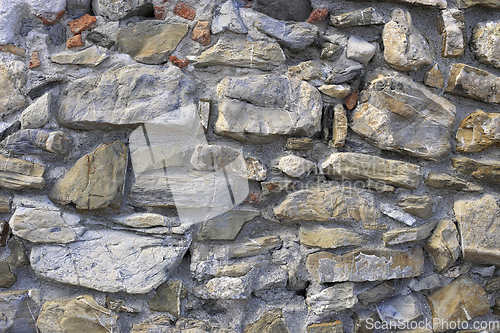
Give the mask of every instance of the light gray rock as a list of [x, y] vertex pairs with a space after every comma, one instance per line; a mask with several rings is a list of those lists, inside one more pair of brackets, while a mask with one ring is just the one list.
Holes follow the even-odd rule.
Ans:
[[295, 66], [288, 68], [288, 75], [295, 77], [301, 80], [307, 80], [305, 81], [315, 80], [314, 82], [318, 82], [315, 79], [317, 79], [320, 81], [324, 80], [324, 74], [322, 68], [322, 66], [320, 62], [316, 60], [312, 60], [308, 61], [302, 62]]
[[310, 311], [319, 316], [326, 316], [334, 312], [339, 312], [353, 307], [358, 303], [358, 299], [354, 293], [354, 284], [350, 281], [345, 283], [341, 283], [325, 289], [316, 294], [310, 295], [306, 298], [306, 302]]
[[425, 277], [416, 279], [412, 279], [409, 285], [410, 288], [414, 291], [419, 291], [433, 289], [441, 286], [441, 282], [440, 277], [438, 274], [433, 273]]
[[228, 300], [249, 299], [251, 290], [251, 285], [248, 277], [231, 277], [223, 276], [221, 277], [216, 277], [210, 280], [205, 284], [203, 288], [195, 291], [196, 295], [204, 299], [217, 299]]
[[225, 31], [229, 31], [237, 33], [246, 34], [248, 30], [240, 16], [239, 11], [239, 7], [238, 3], [234, 0], [227, 0], [216, 8], [212, 19], [212, 23], [211, 30], [212, 34], [217, 34]]
[[35, 321], [33, 314], [37, 312], [40, 307], [40, 291], [35, 289], [30, 290], [16, 290], [0, 292], [0, 310], [3, 315], [2, 320], [0, 323], [0, 330], [4, 332], [12, 332], [35, 333], [37, 332]]
[[497, 68], [500, 68], [500, 43], [498, 40], [498, 36], [500, 29], [500, 21], [492, 21], [488, 22], [482, 22], [474, 26], [470, 46], [476, 58], [482, 63], [492, 65]]
[[359, 26], [374, 25], [378, 25], [386, 23], [383, 16], [378, 13], [372, 6], [368, 8], [330, 17], [330, 24], [337, 28], [345, 28]]
[[16, 190], [19, 190], [27, 188], [33, 188], [40, 189], [45, 186], [45, 180], [43, 177], [45, 170], [45, 165], [26, 161], [22, 159], [12, 158], [8, 158], [0, 154], [0, 187]]
[[439, 221], [432, 221], [417, 227], [409, 228], [401, 228], [388, 231], [384, 233], [382, 237], [384, 242], [386, 246], [390, 246], [410, 242], [416, 242], [425, 239], [429, 237]]
[[365, 65], [369, 62], [374, 55], [376, 51], [376, 46], [370, 43], [365, 41], [362, 39], [355, 36], [350, 36], [347, 46], [346, 55], [348, 59], [352, 59]]
[[67, 156], [73, 147], [72, 141], [74, 140], [62, 131], [56, 131], [52, 132], [44, 130], [28, 129], [21, 130], [9, 136], [0, 143], [0, 145], [10, 153], [15, 155], [36, 154], [43, 154], [46, 156], [56, 154], [60, 156]]
[[245, 223], [259, 216], [261, 212], [253, 210], [236, 210], [236, 209], [206, 221], [203, 223], [201, 228], [197, 235], [197, 241], [210, 240], [234, 240], [237, 235]]
[[317, 38], [319, 28], [312, 24], [304, 22], [298, 22], [288, 23], [274, 19], [268, 16], [260, 15], [255, 22], [257, 29], [274, 38], [284, 47], [288, 48], [293, 52], [299, 52], [303, 50], [313, 43]]
[[406, 324], [413, 320], [417, 319], [422, 316], [422, 312], [420, 308], [420, 302], [415, 294], [410, 294], [406, 295], [400, 295], [392, 297], [381, 302], [376, 305], [377, 310], [382, 321], [389, 323], [393, 327], [399, 324]]
[[319, 133], [321, 125], [322, 102], [321, 95], [318, 90], [306, 82], [284, 76], [266, 75], [255, 75], [239, 77], [228, 77], [222, 80], [217, 89], [219, 100], [219, 114], [215, 126], [215, 133], [241, 141], [253, 140], [258, 141], [272, 141], [275, 137], [287, 135], [298, 136], [313, 136]]
[[21, 127], [24, 129], [33, 129], [42, 127], [49, 122], [51, 116], [52, 96], [51, 92], [48, 92], [39, 98], [24, 110], [21, 115]]
[[482, 192], [484, 189], [484, 187], [450, 175], [445, 173], [430, 172], [424, 183], [429, 186], [440, 189], [455, 190], [459, 191], [474, 192]]
[[440, 19], [438, 22], [438, 29], [442, 36], [442, 51], [441, 53], [443, 57], [461, 57], [464, 53], [467, 38], [465, 24], [465, 19], [462, 11], [455, 9], [442, 10]]
[[50, 56], [51, 61], [63, 65], [79, 65], [91, 67], [96, 67], [109, 57], [107, 54], [100, 51], [97, 46], [94, 45], [83, 50], [75, 52], [71, 52], [69, 51], [56, 54]]
[[[133, 65], [113, 68], [98, 77], [87, 77], [71, 82], [60, 97], [61, 104], [58, 114], [58, 120], [60, 124], [67, 127], [90, 130], [111, 128], [116, 126], [131, 125], [151, 122], [166, 123], [178, 121], [186, 118], [191, 111], [190, 107], [196, 109], [191, 99], [195, 88], [195, 81], [175, 66], [161, 67]], [[150, 82], [156, 82], [152, 86]]]
[[11, 62], [9, 63], [0, 63], [0, 115], [4, 115], [12, 113], [20, 109], [25, 105], [26, 101], [24, 94], [21, 91], [22, 73], [25, 69], [17, 62]]
[[451, 68], [448, 79], [448, 84], [444, 91], [446, 92], [484, 102], [495, 104], [500, 104], [500, 91], [498, 87], [500, 84], [500, 77], [478, 68], [461, 63], [454, 63]]
[[293, 155], [288, 155], [280, 158], [278, 162], [277, 169], [278, 169], [286, 174], [291, 177], [298, 178], [304, 175], [307, 175], [316, 170], [316, 165], [312, 162], [306, 159], [299, 156]]
[[146, 293], [163, 283], [177, 266], [187, 250], [191, 241], [191, 235], [156, 237], [138, 235], [130, 232], [109, 230], [88, 231], [76, 242], [63, 245], [37, 245], [32, 248], [30, 258], [31, 266], [37, 275], [55, 281], [94, 289], [105, 292], [115, 292], [124, 291], [131, 294]]
[[93, 12], [97, 15], [104, 16], [113, 21], [121, 20], [128, 17], [140, 15], [152, 14], [153, 10], [152, 0], [138, 0], [134, 1], [128, 0], [92, 0], [92, 8]]
[[403, 223], [407, 225], [412, 226], [416, 221], [416, 219], [411, 216], [411, 215], [404, 212], [392, 205], [384, 203], [380, 205], [380, 211], [384, 214], [393, 219]]
[[392, 295], [395, 289], [394, 285], [392, 281], [387, 281], [383, 283], [376, 286], [357, 295], [359, 302], [366, 306], [371, 304], [376, 303]]

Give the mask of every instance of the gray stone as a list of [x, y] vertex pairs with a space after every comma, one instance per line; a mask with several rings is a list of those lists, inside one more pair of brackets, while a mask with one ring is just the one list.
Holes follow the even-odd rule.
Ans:
[[268, 253], [269, 251], [278, 247], [282, 244], [280, 237], [276, 236], [269, 236], [267, 237], [253, 238], [246, 241], [234, 242], [228, 245], [227, 246], [227, 255], [229, 259], [234, 258], [239, 258], [264, 254]]
[[251, 287], [247, 277], [231, 277], [224, 276], [220, 277], [216, 277], [211, 279], [201, 288], [195, 291], [195, 295], [204, 299], [236, 300], [241, 299], [247, 299], [250, 297]]
[[92, 0], [92, 8], [93, 12], [97, 15], [103, 16], [113, 21], [121, 20], [128, 17], [135, 16], [143, 15], [152, 14], [153, 10], [153, 6], [150, 0], [139, 0], [135, 1], [125, 0]]
[[454, 63], [450, 71], [448, 79], [448, 84], [444, 91], [446, 92], [484, 102], [495, 104], [499, 104], [500, 102], [500, 78], [486, 71], [461, 63]]
[[478, 274], [484, 277], [492, 277], [494, 274], [496, 267], [495, 265], [491, 265], [493, 266], [483, 267], [473, 267], [470, 271], [471, 273]]
[[499, 173], [500, 167], [500, 163], [495, 160], [474, 160], [469, 158], [463, 157], [456, 157], [450, 159], [453, 167], [463, 172], [467, 173], [480, 180], [490, 182], [500, 182]]
[[484, 187], [450, 175], [445, 173], [430, 172], [424, 183], [429, 186], [440, 189], [444, 189], [461, 191], [472, 192], [482, 192], [484, 189]]
[[353, 114], [351, 127], [354, 131], [363, 136], [379, 148], [401, 152], [409, 155], [432, 160], [437, 160], [448, 154], [450, 149], [449, 140], [451, 136], [456, 113], [456, 107], [446, 99], [438, 96], [423, 86], [400, 74], [392, 71], [383, 70], [372, 73], [365, 88], [359, 96], [358, 105]]
[[241, 229], [246, 222], [260, 216], [260, 212], [253, 210], [233, 210], [204, 222], [203, 223], [201, 228], [197, 235], [197, 241], [212, 240], [234, 240]]
[[353, 282], [374, 281], [380, 281], [420, 276], [422, 274], [424, 266], [424, 258], [422, 249], [418, 247], [406, 251], [402, 251], [383, 249], [361, 249], [341, 255], [336, 255], [326, 252], [321, 252], [310, 254], [307, 258], [306, 266], [309, 272], [319, 283], [351, 281]]
[[387, 281], [361, 293], [357, 295], [359, 302], [365, 306], [376, 303], [392, 295], [395, 289], [393, 282]]
[[340, 84], [348, 82], [351, 82], [359, 76], [360, 76], [365, 67], [361, 64], [358, 64], [353, 61], [352, 62], [356, 64], [346, 66], [342, 66], [341, 67], [342, 63], [338, 64], [333, 74], [332, 74], [326, 79], [326, 83], [333, 84]]
[[[447, 1], [445, 0], [395, 0], [394, 2], [410, 4], [422, 6], [426, 6], [435, 7], [440, 9], [444, 9], [447, 8]], [[476, 1], [474, 0], [465, 0], [466, 1]], [[463, 0], [459, 0], [459, 1], [463, 1]], [[488, 0], [486, 1], [490, 1], [492, 0]]]
[[442, 36], [442, 57], [461, 57], [464, 53], [467, 38], [465, 24], [465, 19], [463, 13], [458, 9], [448, 9], [442, 11], [440, 19], [438, 22], [438, 30]]
[[355, 36], [350, 36], [347, 46], [346, 54], [347, 58], [361, 63], [365, 65], [369, 62], [374, 55], [376, 51], [376, 46], [362, 39]]
[[432, 221], [417, 227], [409, 228], [400, 228], [388, 231], [384, 233], [382, 237], [384, 242], [386, 246], [390, 246], [410, 242], [417, 242], [425, 239], [429, 237], [439, 221]]
[[[195, 82], [191, 77], [184, 74], [179, 68], [172, 66], [166, 68], [160, 67], [132, 65], [111, 69], [97, 78], [93, 77], [83, 78], [70, 83], [60, 98], [61, 104], [58, 114], [58, 121], [63, 126], [81, 129], [104, 129], [121, 125], [131, 125], [151, 122], [164, 123], [172, 122], [183, 119], [191, 109], [189, 107], [195, 108], [192, 102], [191, 97], [195, 87]], [[151, 82], [156, 82], [152, 86]]]
[[63, 205], [75, 202], [77, 209], [93, 210], [96, 209], [104, 209], [108, 206], [115, 209], [120, 207], [122, 199], [128, 159], [128, 149], [120, 140], [113, 143], [99, 145], [94, 152], [81, 157], [75, 164], [63, 177], [58, 179], [49, 194], [51, 200]]
[[383, 16], [378, 13], [373, 7], [363, 9], [335, 16], [331, 16], [330, 20], [330, 24], [337, 28], [345, 28], [358, 26], [377, 25], [384, 24], [385, 22]]
[[104, 34], [97, 31], [92, 31], [87, 35], [86, 40], [87, 40], [94, 44], [105, 48], [110, 49], [115, 45], [115, 41], [112, 40]]
[[313, 43], [317, 38], [319, 28], [312, 24], [304, 22], [292, 23], [283, 22], [272, 18], [268, 16], [260, 15], [255, 22], [256, 28], [266, 34], [276, 39], [282, 46], [287, 48], [294, 52], [299, 52], [303, 50]]
[[212, 23], [211, 30], [212, 34], [217, 34], [222, 32], [229, 31], [237, 33], [246, 34], [248, 30], [240, 16], [239, 11], [239, 4], [234, 0], [227, 0], [216, 8], [212, 19]]
[[21, 115], [21, 127], [24, 129], [31, 129], [38, 128], [42, 127], [49, 122], [51, 116], [52, 96], [51, 92], [48, 92], [39, 98], [25, 109]]
[[402, 199], [398, 200], [398, 205], [403, 208], [404, 211], [419, 217], [423, 219], [428, 219], [433, 216], [432, 209], [434, 202], [429, 196], [425, 195], [417, 196], [419, 195], [408, 195]]
[[380, 205], [380, 211], [384, 214], [393, 219], [403, 223], [409, 226], [412, 226], [416, 221], [417, 220], [410, 215], [400, 210], [396, 207], [392, 205], [384, 203]]
[[290, 333], [288, 326], [283, 316], [282, 309], [277, 308], [272, 310], [265, 312], [259, 320], [249, 325], [245, 328], [244, 333], [271, 333], [275, 332], [284, 333]]
[[298, 136], [313, 136], [319, 133], [321, 125], [322, 102], [321, 95], [318, 90], [306, 82], [284, 76], [264, 75], [253, 75], [255, 76], [229, 77], [223, 79], [217, 88], [219, 99], [219, 115], [215, 127], [215, 133], [241, 141], [251, 140], [262, 141], [272, 141], [275, 137], [287, 135]]
[[389, 184], [400, 187], [412, 189], [418, 188], [423, 178], [423, 172], [420, 166], [395, 160], [391, 160], [369, 155], [357, 153], [333, 153], [323, 162], [322, 167], [324, 174], [333, 178], [339, 178], [355, 180], [358, 179], [367, 179]]
[[257, 0], [253, 2], [252, 9], [263, 13], [276, 19], [286, 21], [290, 20], [297, 21], [306, 21], [308, 18], [312, 10], [310, 0]]
[[335, 322], [316, 324], [314, 324], [307, 326], [307, 333], [343, 333], [343, 326], [341, 321], [340, 320], [336, 320]]
[[0, 115], [10, 114], [20, 109], [25, 105], [26, 101], [24, 94], [21, 91], [20, 86], [17, 82], [19, 81], [18, 76], [16, 72], [22, 69], [20, 68], [13, 69], [6, 64], [0, 63]]
[[244, 156], [247, 169], [246, 172], [246, 177], [248, 180], [255, 181], [259, 182], [265, 180], [267, 176], [267, 171], [265, 167], [260, 161], [259, 159], [255, 157], [248, 154], [244, 154], [246, 155]]
[[24, 130], [21, 130], [9, 136], [0, 143], [0, 145], [10, 153], [15, 155], [36, 154], [42, 154], [49, 155], [56, 154], [62, 156], [67, 156], [73, 147], [73, 139], [61, 131], [56, 131], [52, 132], [44, 130], [28, 129]]
[[412, 279], [409, 285], [410, 288], [414, 291], [419, 291], [433, 289], [441, 286], [441, 282], [440, 277], [438, 274], [433, 273], [425, 277], [417, 279]]
[[30, 258], [31, 265], [36, 274], [44, 278], [55, 281], [89, 288], [105, 292], [115, 292], [124, 291], [131, 294], [146, 293], [157, 287], [166, 280], [172, 271], [180, 262], [191, 242], [191, 235], [155, 237], [149, 236], [141, 236], [130, 232], [109, 230], [104, 229], [95, 231], [88, 231], [80, 237], [79, 241], [63, 245], [37, 245], [32, 248]]
[[45, 170], [45, 166], [41, 164], [29, 162], [22, 159], [12, 158], [7, 158], [0, 154], [0, 187], [16, 190], [20, 190], [26, 188], [42, 189], [45, 185], [45, 180], [43, 177]]
[[375, 327], [372, 324], [379, 320], [379, 317], [377, 311], [364, 309], [356, 312], [353, 317], [354, 317], [354, 333], [372, 333], [375, 331]]
[[476, 58], [480, 62], [485, 64], [492, 65], [497, 68], [500, 68], [500, 58], [499, 54], [500, 50], [500, 44], [498, 41], [498, 36], [500, 29], [500, 21], [494, 21], [492, 22], [483, 22], [476, 25], [473, 30], [470, 46]]
[[337, 60], [342, 54], [344, 48], [338, 42], [335, 42], [331, 43], [325, 43], [321, 52], [320, 58], [328, 60], [333, 61]]
[[403, 324], [406, 324], [422, 316], [422, 312], [420, 308], [420, 302], [415, 294], [410, 294], [406, 295], [400, 295], [392, 297], [381, 302], [376, 305], [377, 310], [382, 321], [389, 323], [393, 327]]
[[492, 8], [500, 8], [500, 2], [497, 0], [454, 0], [454, 1], [459, 7], [460, 8], [468, 8], [474, 6], [482, 6]]
[[353, 307], [358, 303], [358, 299], [354, 293], [354, 284], [351, 282], [347, 282], [334, 285], [334, 286], [327, 288], [316, 294], [310, 295], [306, 298], [306, 302], [310, 311], [319, 316], [326, 316], [334, 312], [339, 312]]
[[[232, 163], [234, 163], [237, 159], [242, 158], [242, 151], [227, 146], [203, 144], [198, 144], [195, 148], [190, 160], [191, 165], [197, 170], [202, 171], [214, 171], [228, 167]], [[241, 161], [244, 166], [243, 159]]]
[[37, 332], [34, 315], [32, 314], [37, 312], [40, 306], [40, 290], [14, 290], [8, 291], [0, 292], [0, 311], [3, 315], [2, 320], [0, 323], [0, 330], [3, 332], [12, 332], [35, 333]]
[[52, 55], [50, 58], [55, 63], [63, 65], [81, 65], [91, 67], [95, 67], [102, 63], [105, 59], [109, 58], [107, 54], [100, 51], [96, 45], [90, 47], [80, 51], [74, 52], [64, 52]]
[[119, 29], [117, 33], [117, 44], [121, 52], [129, 54], [136, 61], [147, 64], [161, 64], [167, 62], [169, 57], [186, 34], [188, 30], [188, 26], [184, 24], [170, 24], [160, 21], [146, 20], [138, 23], [132, 26], [126, 26]]
[[17, 281], [17, 276], [12, 273], [9, 265], [7, 261], [0, 260], [0, 287], [3, 288], [9, 288], [13, 286]]
[[391, 14], [391, 21], [385, 24], [382, 35], [384, 46], [384, 58], [388, 64], [400, 71], [413, 71], [432, 63], [434, 58], [433, 50], [430, 47], [424, 35], [414, 25], [410, 13], [401, 9], [394, 9]]
[[21, 267], [26, 266], [30, 264], [29, 260], [25, 252], [25, 248], [22, 242], [18, 238], [14, 237], [10, 239], [8, 246], [10, 253], [6, 260], [11, 270], [14, 270]]
[[291, 177], [298, 178], [304, 175], [308, 175], [316, 170], [316, 164], [306, 159], [299, 156], [291, 155], [287, 155], [280, 158], [278, 162], [277, 169], [278, 169], [286, 174]]
[[287, 139], [286, 148], [288, 150], [309, 150], [314, 148], [314, 142], [312, 139], [308, 138], [289, 138]]
[[426, 243], [424, 247], [425, 251], [428, 253], [434, 267], [437, 272], [443, 272], [449, 269], [457, 260], [460, 254], [460, 245], [458, 232], [454, 222], [448, 220], [440, 220], [432, 235]]
[[181, 314], [181, 300], [187, 296], [187, 290], [183, 283], [179, 280], [172, 280], [161, 285], [157, 288], [155, 296], [148, 302], [150, 309], [154, 311], [167, 312], [171, 314], [176, 317], [179, 317]]
[[215, 45], [202, 53], [194, 59], [194, 65], [197, 67], [218, 66], [216, 65], [259, 69], [262, 70], [273, 70], [274, 68], [283, 64], [286, 58], [281, 48], [278, 43], [263, 41], [250, 41], [245, 38], [231, 38], [226, 36], [219, 39]]
[[348, 246], [355, 246], [362, 245], [365, 241], [364, 237], [357, 233], [344, 228], [331, 228], [315, 225], [309, 225], [307, 226], [301, 226], [299, 235], [300, 243], [303, 245], [311, 247], [317, 247], [326, 249], [331, 248], [336, 248]]

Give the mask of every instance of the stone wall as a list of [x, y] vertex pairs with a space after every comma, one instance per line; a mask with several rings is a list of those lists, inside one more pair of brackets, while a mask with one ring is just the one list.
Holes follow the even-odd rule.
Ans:
[[500, 310], [500, 197], [497, 192], [500, 180], [500, 118], [496, 112], [500, 99], [500, 2], [492, 0], [396, 0], [392, 2], [332, 0], [183, 0], [16, 0], [0, 3], [0, 282], [1, 332], [125, 332], [142, 333], [181, 332], [310, 333], [333, 332], [438, 332], [476, 327], [499, 320]]

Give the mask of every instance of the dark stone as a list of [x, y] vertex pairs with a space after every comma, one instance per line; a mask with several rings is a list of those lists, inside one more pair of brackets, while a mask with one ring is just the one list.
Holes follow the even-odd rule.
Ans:
[[312, 7], [309, 0], [255, 0], [251, 8], [274, 18], [280, 20], [307, 21], [312, 11]]
[[6, 128], [3, 132], [0, 132], [0, 141], [2, 141], [9, 136], [13, 134], [21, 129], [21, 123], [20, 121], [16, 121], [11, 125]]
[[35, 316], [39, 308], [39, 290], [13, 290], [9, 291], [0, 292], [0, 313], [2, 313], [2, 319], [0, 322], [0, 332], [8, 332], [12, 333], [16, 332], [23, 333], [34, 333], [38, 332], [35, 322]]
[[25, 248], [22, 242], [18, 238], [14, 237], [9, 240], [8, 247], [10, 251], [10, 255], [7, 258], [7, 262], [11, 270], [14, 270], [20, 267], [29, 265], [30, 263], [28, 258], [25, 252]]
[[327, 78], [327, 83], [335, 84], [339, 84], [347, 82], [349, 83], [351, 82], [359, 76], [362, 72], [364, 68], [364, 66], [360, 64], [361, 65], [355, 65], [344, 69], [337, 73], [332, 74], [331, 76]]
[[114, 45], [116, 43], [104, 35], [100, 33], [95, 31], [91, 31], [87, 36], [86, 39], [91, 42], [99, 46], [104, 47], [108, 49], [111, 49]]
[[9, 265], [7, 261], [0, 261], [0, 287], [5, 288], [9, 288], [13, 286], [17, 281], [17, 279], [16, 275], [12, 274]]

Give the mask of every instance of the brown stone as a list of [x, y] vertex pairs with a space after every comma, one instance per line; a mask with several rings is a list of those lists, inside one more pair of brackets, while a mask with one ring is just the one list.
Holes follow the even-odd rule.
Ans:
[[45, 25], [53, 25], [59, 21], [64, 15], [66, 11], [64, 9], [56, 13], [47, 13], [36, 15], [43, 21], [41, 22]]
[[39, 56], [39, 53], [37, 52], [33, 52], [31, 56], [31, 59], [28, 67], [29, 69], [33, 69], [38, 67], [42, 64], [41, 63]]
[[68, 22], [71, 32], [75, 35], [79, 34], [83, 31], [89, 30], [97, 27], [96, 21], [97, 23], [96, 16], [92, 16], [88, 14], [85, 14], [85, 15], [77, 19]]
[[10, 206], [11, 202], [12, 196], [3, 194], [0, 194], [0, 213], [9, 213], [11, 210]]
[[500, 146], [500, 114], [496, 113], [486, 113], [481, 110], [476, 110], [461, 121], [456, 136], [457, 145], [456, 146], [457, 151], [470, 153], [473, 152], [479, 152], [493, 146]]
[[16, 55], [24, 56], [26, 52], [23, 48], [16, 47], [15, 45], [11, 44], [7, 44], [3, 45], [0, 45], [0, 52], [8, 52], [13, 54]]
[[432, 208], [434, 201], [429, 196], [425, 195], [420, 196], [416, 195], [409, 195], [404, 198], [399, 200], [398, 201], [398, 205], [403, 208], [404, 211], [419, 217], [423, 219], [429, 219], [432, 215]]
[[429, 254], [430, 259], [434, 267], [437, 272], [443, 272], [449, 269], [457, 260], [460, 254], [460, 244], [458, 238], [458, 232], [454, 222], [447, 220], [441, 220], [436, 227], [424, 247], [425, 251]]
[[345, 99], [343, 104], [347, 107], [348, 110], [352, 110], [356, 107], [359, 95], [359, 91], [357, 90], [353, 90], [350, 95]]
[[314, 143], [312, 139], [308, 138], [289, 138], [287, 139], [286, 148], [288, 150], [309, 150], [313, 148], [314, 147]]
[[347, 136], [347, 128], [348, 122], [345, 110], [342, 104], [337, 104], [334, 108], [334, 113], [333, 128], [332, 139], [333, 147], [338, 148], [343, 147]]
[[310, 247], [317, 247], [325, 249], [332, 248], [336, 248], [348, 246], [355, 246], [362, 245], [365, 241], [362, 235], [345, 228], [330, 228], [316, 225], [301, 226], [299, 236], [301, 244]]
[[41, 164], [29, 162], [22, 159], [12, 158], [8, 158], [0, 155], [0, 187], [16, 190], [20, 190], [26, 188], [33, 188], [40, 189], [45, 186], [45, 181], [43, 177], [45, 166]]
[[173, 55], [169, 57], [169, 60], [175, 65], [180, 68], [186, 67], [189, 63], [189, 61], [184, 59], [179, 59], [177, 56]]
[[325, 20], [328, 14], [328, 8], [319, 8], [312, 11], [307, 21], [309, 23], [315, 23], [320, 22]]
[[461, 276], [448, 285], [436, 291], [428, 297], [428, 301], [431, 308], [432, 314], [433, 332], [439, 332], [446, 331], [456, 327], [446, 326], [452, 324], [457, 324], [458, 321], [465, 322], [470, 320], [475, 317], [484, 315], [488, 313], [490, 306], [486, 293], [482, 287], [473, 281], [471, 277], [467, 276]]
[[458, 157], [450, 159], [453, 167], [463, 172], [470, 174], [474, 177], [480, 180], [488, 182], [500, 182], [500, 162], [495, 160], [479, 161], [464, 157]]
[[165, 7], [163, 6], [154, 6], [154, 11], [155, 19], [160, 20], [165, 20]]
[[198, 21], [195, 27], [192, 32], [191, 39], [200, 43], [204, 46], [208, 46], [209, 45], [211, 41], [210, 28], [210, 22], [208, 21]]
[[451, 190], [456, 190], [470, 192], [482, 192], [484, 189], [484, 187], [450, 175], [445, 173], [430, 172], [428, 176], [424, 182], [427, 185], [435, 188]]
[[307, 329], [307, 333], [343, 333], [343, 326], [342, 321], [338, 320], [336, 321], [331, 323], [313, 324], [308, 326]]
[[182, 2], [178, 2], [175, 7], [174, 10], [174, 14], [176, 15], [192, 21], [195, 18], [196, 14], [196, 10], [192, 7]]
[[458, 9], [446, 9], [441, 12], [441, 16], [438, 22], [438, 30], [441, 35], [442, 33], [442, 57], [453, 57], [457, 58], [463, 56], [466, 43], [466, 36], [465, 19], [463, 13]]
[[461, 63], [455, 63], [452, 67], [448, 79], [448, 85], [445, 90], [446, 92], [474, 99], [483, 102], [499, 104], [500, 102], [500, 78], [486, 71]]
[[499, 290], [500, 290], [500, 277], [496, 277], [487, 281], [485, 288], [486, 292], [489, 293], [493, 293]]
[[68, 49], [70, 49], [84, 46], [84, 42], [82, 39], [82, 37], [80, 33], [79, 35], [77, 35], [68, 39], [66, 45]]
[[249, 325], [245, 328], [244, 333], [290, 333], [289, 329], [286, 323], [281, 309], [275, 309], [270, 311], [265, 312], [259, 320], [254, 323]]
[[440, 69], [439, 68], [437, 62], [431, 69], [424, 74], [424, 83], [425, 85], [439, 89], [443, 88], [445, 84], [444, 76]]

